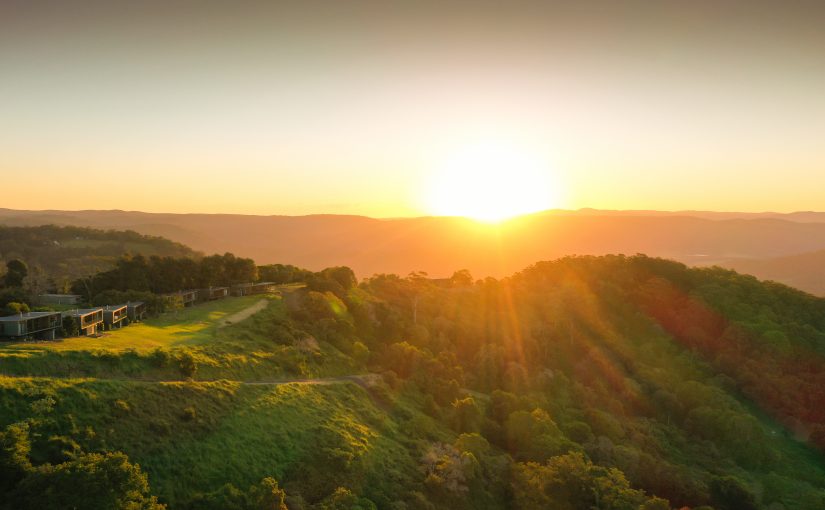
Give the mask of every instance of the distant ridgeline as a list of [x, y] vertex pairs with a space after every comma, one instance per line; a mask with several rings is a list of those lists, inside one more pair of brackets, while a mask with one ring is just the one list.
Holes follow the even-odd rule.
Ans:
[[19, 259], [28, 266], [28, 282], [35, 292], [57, 291], [64, 292], [72, 280], [82, 277], [87, 277], [113, 267], [117, 259], [126, 254], [167, 257], [192, 257], [200, 254], [184, 245], [159, 237], [142, 235], [132, 231], [107, 231], [85, 228], [47, 225], [32, 227], [14, 227], [0, 226], [0, 268], [4, 268], [7, 261]]

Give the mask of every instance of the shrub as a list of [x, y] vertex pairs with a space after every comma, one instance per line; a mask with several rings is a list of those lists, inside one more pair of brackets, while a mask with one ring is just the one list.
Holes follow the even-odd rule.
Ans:
[[197, 371], [197, 365], [196, 361], [194, 357], [191, 352], [186, 351], [182, 351], [178, 356], [178, 365], [180, 372], [182, 376], [189, 379], [194, 378]]
[[30, 308], [28, 304], [21, 302], [16, 302], [12, 301], [7, 303], [2, 311], [2, 315], [14, 315], [20, 313], [26, 313], [30, 311]]
[[192, 421], [196, 419], [197, 415], [196, 409], [192, 406], [188, 406], [190, 407], [187, 407], [183, 410], [182, 417], [184, 421]]
[[168, 350], [158, 347], [151, 352], [149, 356], [150, 361], [154, 366], [158, 368], [162, 368], [168, 365], [171, 360], [171, 356]]
[[113, 407], [117, 414], [125, 414], [130, 413], [131, 409], [129, 405], [126, 401], [118, 399], [113, 402]]
[[63, 317], [61, 325], [61, 333], [63, 337], [71, 337], [79, 335], [79, 330], [77, 322], [71, 317]]

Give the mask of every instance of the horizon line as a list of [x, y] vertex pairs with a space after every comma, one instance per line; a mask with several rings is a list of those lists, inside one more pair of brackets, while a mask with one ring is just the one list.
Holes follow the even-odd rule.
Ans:
[[[23, 213], [134, 213], [150, 215], [201, 216], [238, 216], [267, 218], [280, 217], [293, 218], [330, 216], [337, 217], [363, 218], [384, 221], [439, 218], [462, 219], [477, 222], [480, 221], [469, 216], [454, 215], [437, 215], [427, 214], [407, 216], [391, 216], [383, 217], [360, 214], [329, 213], [324, 212], [301, 214], [264, 214], [225, 212], [177, 212], [119, 209], [17, 209], [0, 207], [0, 211]], [[784, 212], [767, 210], [759, 211], [749, 211], [694, 209], [665, 210], [661, 209], [602, 209], [590, 207], [584, 207], [575, 209], [552, 208], [518, 215], [503, 219], [496, 223], [504, 223], [526, 217], [557, 214], [591, 214], [595, 215], [599, 213], [620, 214], [625, 213], [634, 215], [651, 214], [676, 215], [707, 214], [727, 214], [757, 216], [786, 216], [804, 214], [825, 214], [825, 211], [805, 210], [797, 210]]]

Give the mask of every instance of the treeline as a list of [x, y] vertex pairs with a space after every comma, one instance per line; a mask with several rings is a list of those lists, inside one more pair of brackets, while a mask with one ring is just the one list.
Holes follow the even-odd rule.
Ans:
[[113, 269], [99, 273], [91, 277], [78, 279], [73, 282], [71, 290], [95, 306], [130, 301], [142, 301], [148, 303], [150, 312], [154, 313], [164, 311], [164, 302], [160, 294], [186, 290], [264, 281], [277, 284], [304, 283], [311, 289], [323, 292], [330, 291], [341, 296], [345, 295], [347, 290], [356, 284], [356, 278], [351, 269], [344, 267], [328, 268], [317, 273], [290, 265], [276, 264], [256, 266], [252, 259], [237, 257], [230, 253], [193, 259], [189, 258], [126, 256], [118, 259]]
[[96, 296], [104, 292], [149, 292], [159, 294], [184, 290], [264, 281], [278, 284], [305, 283], [319, 290], [331, 290], [339, 293], [355, 284], [355, 276], [350, 268], [329, 268], [317, 273], [290, 265], [276, 264], [257, 266], [252, 259], [237, 257], [230, 253], [193, 259], [188, 257], [125, 256], [118, 259], [113, 269], [98, 273], [90, 277], [77, 279], [72, 283], [71, 290], [94, 302]]
[[214, 255], [196, 259], [185, 257], [178, 258], [153, 256], [148, 258], [141, 255], [125, 257], [118, 259], [113, 269], [98, 273], [92, 277], [75, 280], [72, 284], [72, 291], [91, 299], [103, 291], [143, 291], [159, 294], [188, 289], [222, 286], [257, 281], [258, 277], [257, 267], [252, 259], [237, 257], [230, 253], [222, 255]]

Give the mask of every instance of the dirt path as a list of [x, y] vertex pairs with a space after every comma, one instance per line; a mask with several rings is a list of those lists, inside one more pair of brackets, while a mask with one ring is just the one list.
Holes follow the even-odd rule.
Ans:
[[0, 374], [0, 377], [11, 379], [82, 379], [102, 381], [126, 381], [136, 383], [159, 384], [189, 382], [196, 383], [206, 383], [222, 381], [233, 382], [243, 385], [258, 386], [274, 386], [291, 384], [322, 385], [345, 383], [351, 382], [366, 388], [377, 379], [381, 379], [379, 374], [362, 374], [317, 378], [292, 378], [264, 381], [244, 381], [228, 379], [195, 379], [190, 381], [178, 380], [163, 380], [120, 378], [102, 378], [75, 376], [37, 376]]
[[268, 304], [268, 299], [262, 299], [254, 304], [242, 310], [220, 320], [217, 327], [220, 328], [239, 322], [247, 318], [264, 309]]
[[[276, 386], [293, 384], [308, 385], [327, 385], [352, 383], [360, 387], [364, 390], [375, 405], [387, 410], [391, 407], [388, 402], [374, 391], [374, 385], [383, 379], [379, 374], [367, 373], [321, 378], [292, 378], [267, 381], [239, 381], [227, 379], [209, 380], [193, 380], [188, 382], [197, 383], [206, 383], [222, 381], [233, 382], [245, 386]], [[0, 373], [0, 377], [4, 378], [21, 379], [85, 379], [103, 381], [125, 381], [143, 384], [165, 384], [187, 382], [180, 380], [148, 380], [121, 378], [108, 379], [104, 378], [60, 377], [26, 376], [8, 375]]]
[[[381, 377], [374, 374], [361, 374], [359, 375], [354, 375], [320, 378], [300, 379], [296, 378], [273, 381], [237, 381], [244, 385], [275, 385], [296, 384], [319, 385], [324, 385], [351, 382], [366, 388], [370, 384], [370, 380], [376, 377]], [[203, 381], [194, 381], [198, 383]]]

